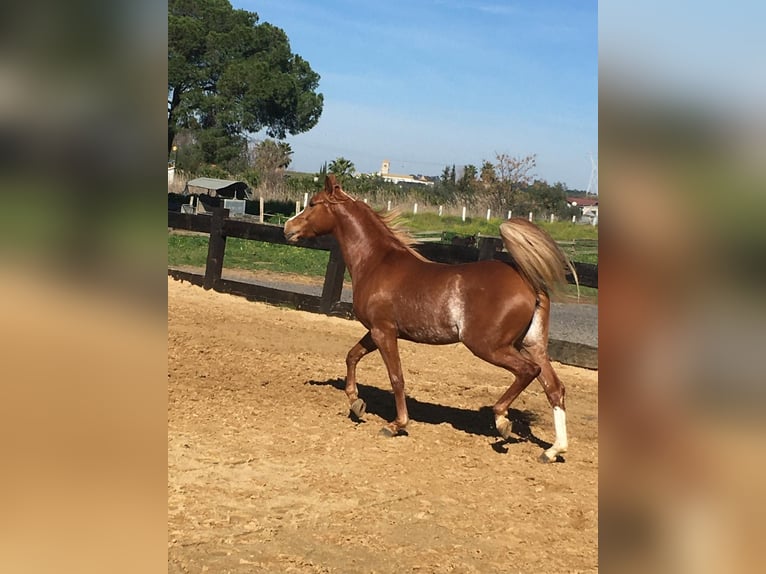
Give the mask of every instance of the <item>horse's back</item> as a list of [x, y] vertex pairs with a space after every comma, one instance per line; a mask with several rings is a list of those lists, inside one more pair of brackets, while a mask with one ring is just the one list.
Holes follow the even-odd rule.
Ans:
[[486, 261], [455, 265], [410, 260], [403, 264], [379, 269], [377, 280], [362, 286], [354, 298], [354, 306], [358, 317], [368, 328], [384, 320], [396, 325], [401, 337], [418, 342], [441, 344], [458, 342], [483, 332], [494, 338], [516, 338], [529, 324], [534, 313], [536, 297], [532, 289], [512, 266], [499, 261]]

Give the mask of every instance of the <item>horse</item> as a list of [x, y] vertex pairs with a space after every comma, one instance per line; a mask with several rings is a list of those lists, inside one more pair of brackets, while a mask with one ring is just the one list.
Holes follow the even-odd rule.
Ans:
[[329, 234], [335, 236], [352, 281], [354, 315], [368, 331], [346, 355], [347, 374], [345, 388], [351, 411], [359, 420], [366, 414], [366, 403], [358, 396], [356, 366], [366, 354], [379, 350], [387, 370], [394, 395], [396, 418], [380, 430], [384, 436], [402, 435], [409, 421], [398, 344], [398, 339], [437, 345], [461, 342], [476, 356], [515, 375], [514, 381], [493, 406], [496, 430], [506, 441], [512, 438], [508, 410], [511, 404], [534, 379], [538, 379], [552, 408], [555, 437], [554, 443], [539, 456], [541, 462], [555, 462], [568, 448], [566, 427], [565, 388], [552, 366], [547, 353], [551, 292], [565, 282], [565, 268], [574, 269], [553, 239], [543, 230], [525, 219], [513, 218], [499, 225], [502, 240], [514, 263], [490, 260], [461, 264], [444, 264], [430, 261], [413, 249], [414, 240], [394, 227], [364, 202], [358, 201], [344, 191], [330, 173], [322, 190], [311, 198], [304, 210], [287, 220], [283, 228], [287, 242]]

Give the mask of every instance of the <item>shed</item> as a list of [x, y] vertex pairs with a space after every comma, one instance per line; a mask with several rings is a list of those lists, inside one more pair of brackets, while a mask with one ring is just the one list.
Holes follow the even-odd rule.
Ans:
[[231, 199], [252, 200], [252, 194], [249, 187], [245, 182], [239, 181], [218, 179], [214, 178], [200, 177], [187, 182], [184, 194], [201, 194]]
[[598, 213], [599, 203], [598, 196], [594, 197], [567, 197], [568, 206], [580, 208], [581, 217], [580, 218], [581, 222], [587, 222], [595, 225], [598, 221]]

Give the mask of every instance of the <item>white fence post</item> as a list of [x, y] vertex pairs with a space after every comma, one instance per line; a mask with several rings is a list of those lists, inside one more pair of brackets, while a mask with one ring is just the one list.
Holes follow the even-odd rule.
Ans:
[[576, 215], [573, 215], [572, 218], [572, 222], [573, 224], [576, 223]]
[[391, 202], [392, 201], [388, 200], [387, 205], [387, 211], [391, 211]]
[[443, 211], [443, 206], [441, 205], [440, 204], [438, 213], [439, 217], [442, 217]]
[[555, 216], [552, 212], [550, 215], [550, 221], [552, 224], [555, 220]]
[[488, 222], [490, 219], [491, 213], [491, 209], [487, 209], [487, 211], [486, 218]]
[[413, 212], [413, 214], [417, 214], [418, 206], [418, 204], [416, 203], [414, 203]]
[[259, 201], [259, 221], [260, 223], [264, 223], [264, 200], [263, 196], [260, 196]]
[[466, 218], [466, 206], [463, 206], [462, 211], [462, 221], [465, 222]]
[[301, 204], [300, 200], [297, 200], [296, 203], [296, 215], [300, 213], [301, 211]]
[[304, 193], [304, 197], [303, 206], [304, 210], [307, 206], [308, 202], [308, 192]]
[[512, 217], [512, 210], [510, 210], [508, 211], [508, 215], [507, 219], [511, 219]]
[[531, 212], [529, 212], [528, 217], [529, 222], [532, 222], [533, 220], [533, 213]]

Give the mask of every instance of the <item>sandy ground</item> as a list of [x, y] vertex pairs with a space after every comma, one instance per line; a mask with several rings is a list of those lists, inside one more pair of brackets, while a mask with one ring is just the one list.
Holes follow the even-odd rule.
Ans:
[[369, 406], [364, 423], [350, 420], [343, 385], [345, 353], [365, 332], [356, 322], [254, 303], [168, 279], [168, 542], [169, 572], [213, 572], [380, 573], [597, 572], [598, 468], [597, 372], [554, 364], [567, 388], [569, 452], [564, 463], [542, 465], [535, 459], [553, 439], [552, 414], [540, 386], [535, 382], [513, 405], [514, 430], [527, 437], [516, 442], [502, 442], [494, 431], [490, 407], [510, 383], [509, 374], [476, 358], [460, 345], [437, 347], [400, 343], [411, 421], [408, 435], [388, 439], [377, 435], [384, 422], [394, 417], [393, 395], [379, 353], [368, 356], [359, 365], [360, 394]]

